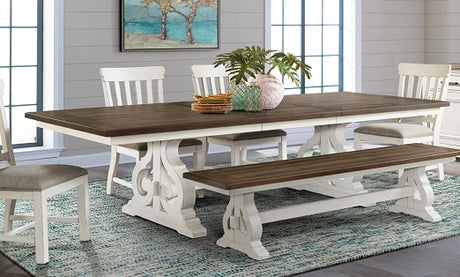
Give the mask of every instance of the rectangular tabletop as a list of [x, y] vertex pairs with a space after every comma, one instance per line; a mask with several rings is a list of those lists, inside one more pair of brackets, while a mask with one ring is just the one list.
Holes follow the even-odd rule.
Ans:
[[[448, 106], [449, 102], [415, 99], [373, 94], [342, 92], [335, 93], [292, 95], [285, 96], [282, 102], [276, 109], [259, 112], [246, 112], [232, 111], [225, 114], [201, 114], [190, 109], [191, 102], [181, 102], [110, 107], [75, 109], [35, 112], [26, 113], [26, 117], [50, 125], [83, 132], [92, 135], [109, 138], [157, 133], [176, 132], [185, 137], [187, 131], [211, 128], [221, 128], [220, 133], [225, 133], [229, 127], [248, 126], [255, 125], [252, 129], [239, 129], [229, 130], [227, 133], [262, 130], [262, 124], [273, 129], [277, 127], [276, 123], [321, 119], [331, 119], [330, 125], [339, 117], [359, 116], [384, 113], [396, 113], [394, 117], [401, 113], [411, 111], [423, 111]], [[211, 135], [203, 132], [202, 136]], [[286, 128], [298, 126], [283, 126]], [[190, 134], [191, 137], [198, 134]]]

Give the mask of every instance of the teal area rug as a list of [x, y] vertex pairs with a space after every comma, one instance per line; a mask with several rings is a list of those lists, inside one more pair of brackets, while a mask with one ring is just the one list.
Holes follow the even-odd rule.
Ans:
[[[460, 177], [447, 176], [444, 183], [430, 177], [436, 197], [435, 207], [444, 219], [439, 223], [430, 223], [415, 217], [387, 212], [388, 202], [367, 208], [358, 207], [273, 223], [265, 224], [262, 242], [271, 254], [271, 259], [256, 261], [239, 252], [217, 246], [215, 242], [223, 234], [221, 219], [228, 201], [227, 197], [209, 192], [204, 199], [198, 199], [196, 205], [197, 214], [208, 231], [208, 237], [194, 239], [185, 237], [172, 230], [137, 217], [131, 217], [122, 213], [121, 208], [130, 198], [131, 192], [120, 185], [112, 196], [105, 195], [105, 181], [90, 183], [92, 241], [82, 243], [78, 242], [78, 230], [76, 224], [50, 223], [50, 264], [36, 266], [34, 246], [18, 243], [0, 242], [0, 250], [22, 267], [36, 276], [286, 276], [350, 261], [459, 234], [460, 230]], [[256, 194], [256, 201], [261, 210], [293, 203], [299, 203], [305, 199], [314, 200], [324, 197], [311, 193], [286, 189], [279, 189]], [[66, 193], [49, 200], [49, 206], [54, 214], [67, 215], [76, 213], [76, 204], [73, 193]], [[396, 183], [397, 174], [393, 172], [366, 176], [363, 182], [367, 188], [374, 189]], [[30, 211], [32, 206], [23, 202], [18, 205], [21, 210]]]

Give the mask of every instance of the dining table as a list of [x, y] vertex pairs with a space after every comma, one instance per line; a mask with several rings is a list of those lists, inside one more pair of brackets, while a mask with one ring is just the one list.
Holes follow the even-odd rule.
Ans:
[[[344, 144], [343, 127], [348, 123], [441, 114], [443, 108], [448, 106], [449, 102], [383, 95], [375, 93], [332, 92], [300, 95], [286, 95], [279, 106], [274, 109], [257, 112], [232, 111], [220, 114], [206, 114], [192, 111], [190, 101], [124, 106], [53, 110], [26, 113], [25, 117], [36, 121], [38, 127], [108, 145], [120, 145], [134, 143], [147, 143], [147, 152], [136, 164], [132, 172], [133, 196], [122, 208], [123, 213], [133, 216], [138, 216], [173, 229], [179, 233], [191, 238], [206, 236], [207, 232], [194, 210], [195, 200], [195, 187], [185, 182], [182, 176], [187, 169], [179, 156], [178, 146], [182, 139], [222, 135], [238, 133], [302, 127], [315, 127], [315, 135], [311, 138], [306, 138], [306, 143], [299, 149], [299, 156], [304, 156], [306, 148], [319, 143], [322, 154], [345, 151]], [[326, 184], [306, 184], [309, 191], [337, 197], [361, 193], [365, 190], [361, 183], [348, 180], [333, 182]]]

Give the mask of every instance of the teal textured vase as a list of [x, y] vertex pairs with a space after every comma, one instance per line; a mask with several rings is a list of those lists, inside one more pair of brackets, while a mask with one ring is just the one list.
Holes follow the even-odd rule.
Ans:
[[245, 95], [247, 87], [245, 83], [241, 82], [241, 83], [237, 85], [232, 81], [229, 85], [228, 88], [228, 92], [233, 94], [232, 95], [232, 104], [233, 110], [238, 111], [244, 111], [245, 109]]
[[262, 94], [261, 89], [259, 86], [255, 85], [248, 85], [247, 88], [245, 95], [245, 109], [246, 111], [255, 112], [261, 111], [263, 110], [262, 99]]

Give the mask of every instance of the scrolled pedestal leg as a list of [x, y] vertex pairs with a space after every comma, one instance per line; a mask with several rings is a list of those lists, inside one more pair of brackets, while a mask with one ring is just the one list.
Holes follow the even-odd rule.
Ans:
[[421, 168], [406, 169], [403, 173], [399, 180], [399, 186], [409, 186], [413, 188], [413, 195], [410, 197], [399, 199], [394, 205], [389, 208], [389, 211], [397, 213], [403, 213], [420, 217], [427, 221], [436, 222], [442, 219], [440, 215], [435, 211], [432, 205], [434, 200], [434, 194], [426, 174], [425, 167], [419, 167]]
[[133, 216], [138, 216], [173, 229], [186, 236], [193, 238], [206, 236], [206, 230], [202, 225], [194, 210], [195, 198], [195, 187], [183, 183], [182, 174], [186, 172], [186, 168], [179, 157], [178, 148], [180, 140], [173, 141], [149, 142], [146, 155], [137, 163], [133, 172], [133, 197], [122, 209], [123, 212]]
[[269, 258], [269, 253], [261, 243], [262, 229], [262, 223], [254, 202], [254, 193], [247, 193], [249, 194], [231, 196], [230, 200], [223, 218], [223, 223], [224, 235], [215, 243], [218, 245], [225, 248], [229, 247], [244, 253], [254, 259], [260, 260]]

